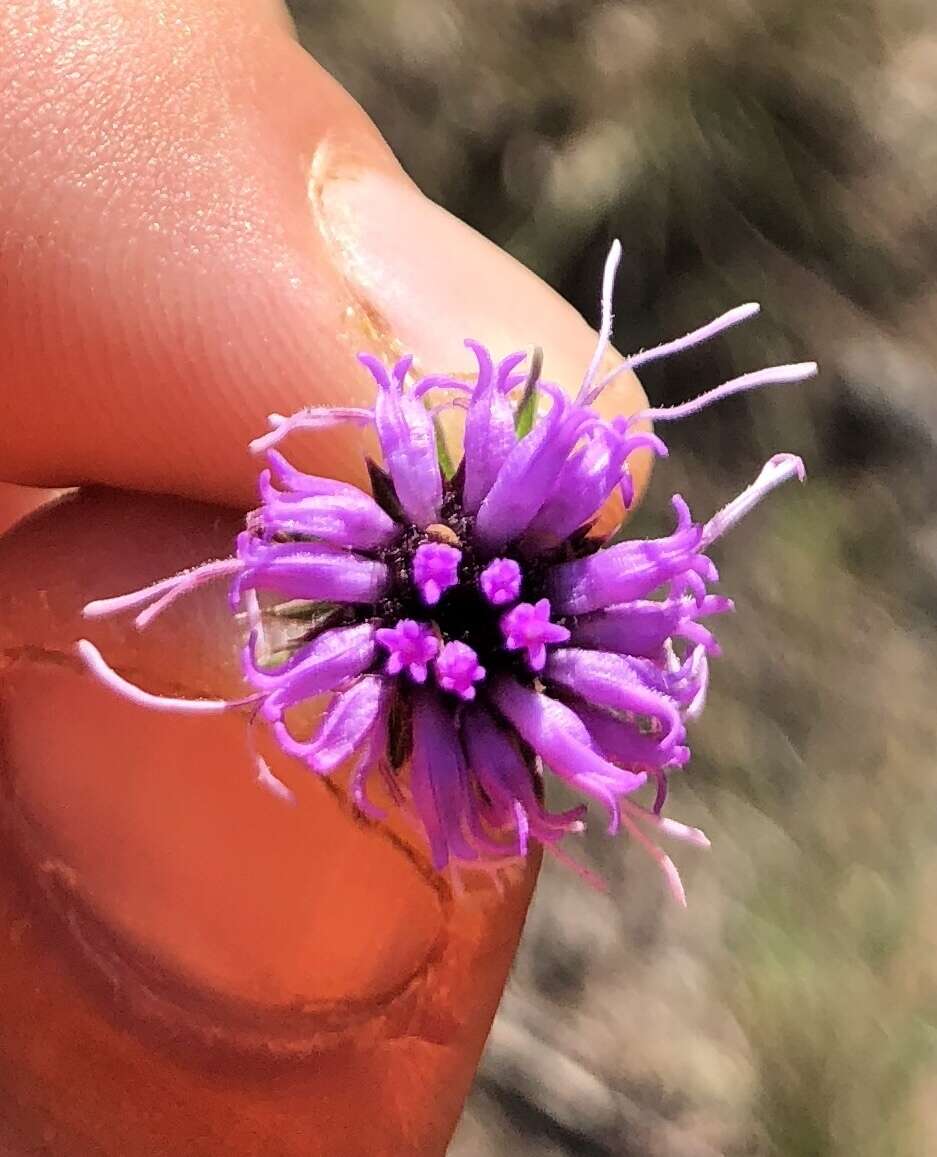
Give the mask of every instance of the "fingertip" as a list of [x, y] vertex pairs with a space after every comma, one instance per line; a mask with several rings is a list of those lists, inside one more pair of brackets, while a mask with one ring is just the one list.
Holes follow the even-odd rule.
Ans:
[[[266, 432], [268, 412], [292, 413], [306, 405], [371, 405], [374, 386], [353, 355], [364, 350], [386, 360], [413, 351], [421, 373], [470, 371], [463, 340], [476, 337], [498, 352], [543, 344], [550, 376], [574, 392], [591, 358], [595, 336], [578, 315], [532, 273], [416, 191], [361, 108], [288, 37], [272, 6], [232, 13], [229, 5], [201, 4], [187, 20], [153, 21], [145, 5], [115, 27], [102, 0], [46, 24], [18, 28], [19, 125], [4, 143], [11, 160], [0, 188], [9, 208], [2, 260], [16, 286], [0, 312], [0, 330], [7, 335], [10, 415], [0, 432], [0, 453], [9, 479], [59, 485], [95, 482], [249, 507], [255, 503], [255, 468], [246, 446]], [[367, 439], [358, 429], [341, 427], [297, 440], [297, 458], [320, 472], [362, 483]], [[79, 86], [41, 87], [42, 63], [66, 34], [78, 39], [100, 62], [94, 75], [95, 115], [90, 115]], [[607, 393], [626, 414], [639, 403], [633, 377]]]

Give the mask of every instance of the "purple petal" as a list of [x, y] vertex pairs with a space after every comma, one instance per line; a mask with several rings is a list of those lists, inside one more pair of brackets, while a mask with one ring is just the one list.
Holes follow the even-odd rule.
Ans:
[[287, 663], [277, 668], [263, 667], [257, 661], [256, 640], [252, 635], [244, 654], [245, 676], [252, 685], [265, 693], [261, 714], [271, 722], [280, 719], [286, 710], [302, 701], [335, 689], [344, 681], [361, 675], [373, 662], [375, 651], [375, 630], [369, 623], [322, 632]]
[[694, 621], [699, 617], [731, 611], [731, 600], [717, 596], [706, 596], [699, 605], [694, 599], [677, 598], [660, 601], [638, 601], [612, 606], [606, 610], [578, 617], [572, 629], [572, 642], [576, 646], [648, 658], [657, 658], [666, 640], [672, 637], [684, 637], [705, 645], [714, 653], [718, 649], [710, 633]]
[[513, 447], [479, 509], [475, 529], [478, 540], [486, 548], [496, 552], [518, 537], [529, 525], [548, 496], [564, 462], [587, 427], [598, 420], [592, 412], [572, 405], [557, 387], [541, 382], [539, 389], [552, 395], [553, 405], [549, 414], [535, 421], [532, 430]]
[[[649, 717], [657, 721], [664, 730], [663, 742], [672, 745], [682, 743], [684, 730], [678, 706], [666, 695], [666, 676], [647, 661], [631, 660], [624, 656], [565, 647], [551, 656], [546, 667], [545, 678], [593, 704], [636, 715]], [[649, 685], [653, 679], [657, 686]]]
[[442, 497], [442, 481], [437, 454], [436, 437], [432, 417], [422, 403], [405, 394], [402, 385], [412, 359], [401, 359], [390, 376], [380, 360], [362, 353], [358, 359], [372, 374], [379, 388], [375, 405], [375, 420], [384, 460], [403, 510], [415, 525], [422, 528], [437, 520]]
[[679, 516], [677, 530], [664, 539], [628, 541], [599, 551], [587, 557], [556, 566], [548, 578], [548, 594], [560, 614], [580, 614], [616, 604], [646, 598], [656, 587], [698, 566], [702, 529], [690, 520], [681, 499], [676, 495], [673, 501]]
[[299, 542], [270, 543], [249, 534], [239, 536], [238, 553], [245, 566], [232, 585], [231, 599], [236, 604], [242, 591], [253, 589], [272, 591], [287, 599], [369, 604], [379, 600], [388, 583], [388, 569], [382, 563], [364, 558], [324, 544]]
[[346, 496], [355, 497], [363, 492], [353, 485], [330, 478], [309, 474], [297, 469], [279, 451], [271, 450], [266, 455], [270, 476], [281, 489], [280, 493], [285, 499], [294, 495], [299, 498], [330, 496]]
[[324, 774], [330, 772], [353, 755], [366, 740], [385, 709], [390, 690], [385, 680], [378, 676], [365, 676], [352, 685], [349, 689], [335, 696], [313, 738], [308, 741], [297, 741], [282, 722], [274, 724], [274, 731], [283, 749], [302, 760], [315, 771]]
[[378, 505], [371, 496], [353, 486], [345, 484], [328, 484], [326, 480], [303, 474], [288, 467], [288, 483], [280, 469], [276, 472], [289, 488], [285, 490], [276, 489], [271, 481], [272, 469], [261, 473], [259, 481], [262, 505], [250, 518], [250, 525], [269, 536], [279, 533], [306, 535], [334, 545], [369, 550], [388, 545], [399, 532], [398, 526]]
[[548, 812], [537, 797], [532, 773], [509, 735], [494, 722], [488, 713], [476, 707], [466, 712], [462, 720], [461, 732], [467, 756], [473, 773], [492, 804], [489, 821], [494, 828], [516, 830], [518, 855], [526, 855], [528, 834], [544, 844], [554, 844], [566, 834], [582, 830], [585, 807], [581, 806], [566, 812], [555, 814]]
[[612, 828], [617, 827], [619, 813], [618, 798], [638, 790], [646, 781], [646, 775], [633, 773], [617, 767], [599, 754], [584, 723], [572, 710], [556, 699], [524, 687], [510, 679], [502, 679], [493, 689], [493, 697], [497, 706], [521, 736], [545, 761], [553, 773], [602, 802], [610, 812]]
[[424, 691], [414, 694], [412, 703], [413, 751], [411, 761], [410, 790], [416, 810], [428, 837], [434, 866], [440, 871], [453, 859], [471, 861], [478, 858], [478, 851], [469, 843], [466, 833], [469, 823], [469, 813], [473, 805], [469, 791], [468, 773], [453, 720], [439, 704], [436, 693]]
[[389, 793], [396, 803], [402, 803], [402, 797], [398, 786], [387, 766], [388, 734], [391, 697], [387, 695], [382, 697], [380, 710], [358, 754], [349, 787], [353, 802], [365, 816], [376, 821], [384, 818], [384, 811], [371, 802], [367, 794], [368, 778], [376, 772], [381, 773]]
[[681, 745], [662, 746], [659, 738], [641, 731], [636, 724], [614, 716], [582, 701], [573, 701], [570, 705], [586, 726], [594, 742], [605, 756], [611, 761], [631, 769], [660, 771], [665, 768], [683, 766], [689, 761], [690, 755], [689, 747]]
[[269, 536], [280, 534], [303, 535], [328, 544], [362, 550], [371, 550], [390, 544], [400, 529], [373, 500], [362, 492], [359, 498], [352, 499], [326, 496], [299, 500], [268, 497], [254, 522], [256, 529]]
[[475, 513], [487, 495], [501, 467], [516, 444], [513, 409], [501, 388], [503, 374], [495, 375], [490, 355], [480, 343], [469, 340], [465, 343], [475, 355], [479, 366], [477, 382], [466, 414], [464, 442], [465, 482], [462, 503], [467, 513]]
[[526, 536], [544, 545], [556, 544], [568, 537], [580, 526], [595, 516], [617, 487], [625, 482], [629, 495], [631, 491], [626, 461], [638, 449], [651, 449], [661, 457], [667, 457], [667, 450], [662, 441], [651, 434], [639, 433], [629, 435], [625, 420], [617, 420], [611, 424], [598, 427], [586, 444], [567, 460], [554, 483], [549, 497], [529, 526]]

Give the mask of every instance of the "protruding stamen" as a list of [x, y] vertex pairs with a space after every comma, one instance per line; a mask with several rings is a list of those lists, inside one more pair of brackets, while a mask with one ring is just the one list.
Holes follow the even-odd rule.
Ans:
[[90, 641], [83, 639], [76, 644], [76, 651], [90, 672], [104, 685], [126, 700], [149, 709], [171, 712], [194, 714], [218, 714], [256, 702], [259, 697], [253, 696], [239, 700], [207, 699], [188, 699], [156, 695], [146, 691], [125, 679], [107, 664], [100, 652]]
[[149, 604], [135, 619], [135, 625], [141, 629], [179, 597], [210, 581], [236, 573], [244, 566], [238, 559], [225, 559], [206, 563], [125, 595], [96, 600], [86, 604], [82, 611], [84, 618], [100, 618]]
[[760, 311], [760, 304], [752, 302], [741, 305], [730, 310], [703, 326], [682, 337], [629, 356], [594, 387], [589, 393], [588, 401], [592, 401], [623, 371], [636, 369], [645, 364], [664, 359], [712, 339], [724, 331], [753, 317]]
[[523, 578], [520, 566], [513, 558], [496, 558], [484, 569], [479, 577], [479, 585], [488, 602], [495, 606], [501, 606], [514, 601], [519, 597]]
[[406, 669], [413, 681], [420, 684], [426, 681], [429, 664], [439, 652], [439, 640], [428, 626], [411, 619], [398, 620], [394, 628], [382, 628], [376, 631], [376, 641], [390, 653], [384, 671], [389, 675], [396, 675]]
[[255, 454], [264, 452], [278, 443], [290, 433], [300, 429], [322, 429], [346, 423], [361, 426], [370, 425], [374, 420], [374, 410], [357, 407], [309, 407], [290, 416], [274, 413], [268, 415], [268, 420], [273, 428], [266, 434], [257, 437], [248, 444], [250, 451]]
[[441, 688], [454, 694], [467, 701], [473, 700], [477, 694], [474, 684], [483, 680], [486, 674], [486, 669], [479, 664], [477, 654], [473, 648], [459, 641], [454, 641], [446, 644], [440, 652], [435, 664], [436, 677]]
[[601, 391], [606, 383], [602, 382], [597, 389], [593, 391], [593, 384], [611, 340], [613, 320], [612, 301], [615, 280], [622, 253], [620, 240], [614, 239], [605, 262], [602, 285], [600, 330], [596, 346], [578, 395], [577, 402], [582, 405], [589, 405]]
[[816, 375], [818, 367], [815, 361], [769, 367], [730, 380], [690, 401], [669, 407], [649, 408], [634, 416], [634, 420], [668, 421], [679, 420], [697, 413], [708, 406], [734, 394], [772, 384], [793, 384], [810, 378]]
[[795, 476], [802, 482], [807, 478], [802, 459], [795, 455], [783, 453], [774, 456], [767, 462], [755, 481], [707, 522], [703, 529], [702, 545], [706, 546], [721, 536], [739, 521], [769, 493], [778, 486]]
[[412, 568], [413, 579], [425, 604], [431, 607], [437, 603], [444, 592], [458, 583], [458, 568], [462, 557], [461, 550], [447, 544], [438, 542], [422, 543], [414, 553]]
[[561, 625], [550, 622], [551, 605], [548, 599], [542, 598], [536, 604], [521, 603], [502, 617], [501, 626], [507, 650], [527, 650], [527, 663], [533, 671], [541, 671], [546, 664], [546, 645], [567, 642], [570, 636], [569, 630]]

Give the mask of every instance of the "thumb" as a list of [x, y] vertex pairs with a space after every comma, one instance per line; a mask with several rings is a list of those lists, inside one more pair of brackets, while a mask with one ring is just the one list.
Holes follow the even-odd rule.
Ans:
[[[12, 290], [0, 306], [0, 338], [8, 352], [0, 429], [0, 460], [5, 480], [59, 486], [91, 481], [248, 506], [255, 482], [244, 444], [265, 428], [265, 414], [323, 402], [355, 404], [371, 392], [352, 355], [363, 348], [385, 356], [406, 348], [432, 373], [470, 369], [462, 339], [470, 335], [499, 352], [546, 343], [545, 375], [562, 383], [578, 383], [591, 354], [594, 336], [576, 312], [523, 267], [418, 193], [361, 109], [294, 41], [281, 9], [273, 4], [232, 5], [223, 0], [129, 4], [100, 0], [62, 7], [32, 1], [0, 12], [0, 35], [9, 47], [0, 66], [3, 100], [0, 139], [0, 269]], [[332, 432], [309, 446], [318, 472], [349, 476], [361, 467], [349, 439]], [[640, 388], [624, 374], [603, 404], [620, 411], [635, 410]]]

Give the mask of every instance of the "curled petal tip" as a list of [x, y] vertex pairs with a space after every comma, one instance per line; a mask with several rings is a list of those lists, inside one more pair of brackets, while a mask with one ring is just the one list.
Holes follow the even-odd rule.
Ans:
[[388, 391], [392, 390], [393, 384], [385, 366], [381, 360], [372, 354], [360, 351], [356, 356], [359, 363], [369, 371], [380, 389]]
[[256, 782], [268, 792], [285, 803], [295, 806], [297, 802], [295, 794], [284, 782], [274, 775], [266, 761], [258, 756]]
[[681, 907], [687, 908], [687, 901], [685, 890], [677, 868], [669, 856], [664, 856], [661, 861], [661, 866], [671, 894]]
[[276, 413], [267, 414], [267, 421], [271, 428], [268, 432], [253, 439], [248, 444], [249, 453], [256, 455], [264, 453], [271, 449], [281, 438], [280, 428], [286, 423], [287, 419], [284, 415]]
[[769, 461], [768, 465], [776, 468], [785, 470], [788, 474], [794, 474], [802, 484], [808, 479], [806, 469], [802, 458], [796, 455], [787, 453], [782, 453], [772, 457]]

